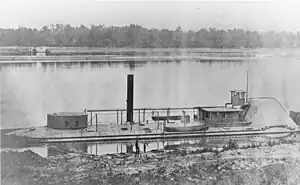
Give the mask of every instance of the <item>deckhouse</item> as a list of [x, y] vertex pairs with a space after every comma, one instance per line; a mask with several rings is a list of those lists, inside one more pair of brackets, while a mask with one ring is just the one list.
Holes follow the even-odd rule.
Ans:
[[230, 103], [226, 103], [225, 106], [221, 106], [201, 107], [197, 107], [198, 111], [198, 114], [195, 119], [204, 122], [209, 126], [244, 126], [250, 124], [249, 122], [244, 122], [244, 115], [246, 111], [247, 107], [247, 92], [242, 90], [231, 90], [231, 101]]

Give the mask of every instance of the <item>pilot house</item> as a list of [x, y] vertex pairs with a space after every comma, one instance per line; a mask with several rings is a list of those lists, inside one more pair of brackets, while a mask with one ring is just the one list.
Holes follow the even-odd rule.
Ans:
[[199, 121], [203, 121], [209, 126], [219, 126], [217, 125], [224, 126], [241, 126], [245, 124], [243, 121], [245, 110], [243, 107], [246, 105], [246, 91], [231, 91], [231, 103], [226, 103], [225, 106], [203, 107], [198, 107], [198, 113], [197, 117]]

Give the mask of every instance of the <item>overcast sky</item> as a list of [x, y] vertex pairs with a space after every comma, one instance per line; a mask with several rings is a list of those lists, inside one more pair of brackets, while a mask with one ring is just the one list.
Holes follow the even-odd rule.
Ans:
[[242, 0], [228, 1], [224, 0], [216, 1], [199, 1], [194, 2], [164, 1], [166, 2], [155, 1], [151, 2], [137, 1], [126, 2], [122, 1], [106, 2], [99, 0], [0, 0], [0, 28], [16, 28], [20, 26], [35, 28], [40, 28], [44, 25], [55, 24], [65, 24], [78, 25], [83, 24], [87, 26], [94, 24], [101, 24], [117, 26], [118, 25], [138, 24], [148, 28], [166, 28], [173, 29], [180, 25], [186, 30], [213, 27], [226, 29], [231, 28], [243, 28], [254, 29], [260, 31], [277, 30], [300, 31], [300, 0]]

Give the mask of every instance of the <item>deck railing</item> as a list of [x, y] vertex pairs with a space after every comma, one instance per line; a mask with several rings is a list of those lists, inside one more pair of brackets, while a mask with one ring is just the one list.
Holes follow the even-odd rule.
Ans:
[[[152, 122], [156, 120], [152, 120], [152, 116], [171, 116], [182, 115], [182, 111], [184, 111], [186, 115], [190, 115], [192, 119], [193, 118], [197, 111], [197, 107], [191, 107], [173, 108], [169, 107], [171, 108], [138, 108], [133, 110], [133, 122], [136, 123], [143, 123]], [[89, 125], [105, 123], [109, 123], [122, 124], [126, 123], [126, 116], [127, 112], [126, 109], [88, 109], [84, 111], [88, 114], [88, 123]]]

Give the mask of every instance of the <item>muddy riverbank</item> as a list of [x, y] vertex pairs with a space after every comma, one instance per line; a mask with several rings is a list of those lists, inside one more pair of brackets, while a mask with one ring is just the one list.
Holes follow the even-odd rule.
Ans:
[[1, 152], [1, 184], [300, 184], [300, 143], [293, 144], [284, 144], [272, 146], [266, 146], [258, 148], [243, 148], [227, 150], [222, 152], [217, 152], [217, 150], [192, 150], [154, 151], [146, 153], [142, 153], [142, 157], [136, 157], [133, 153], [113, 154], [99, 156], [74, 153], [63, 153], [60, 155], [44, 158], [28, 150], [23, 152], [5, 151]]

